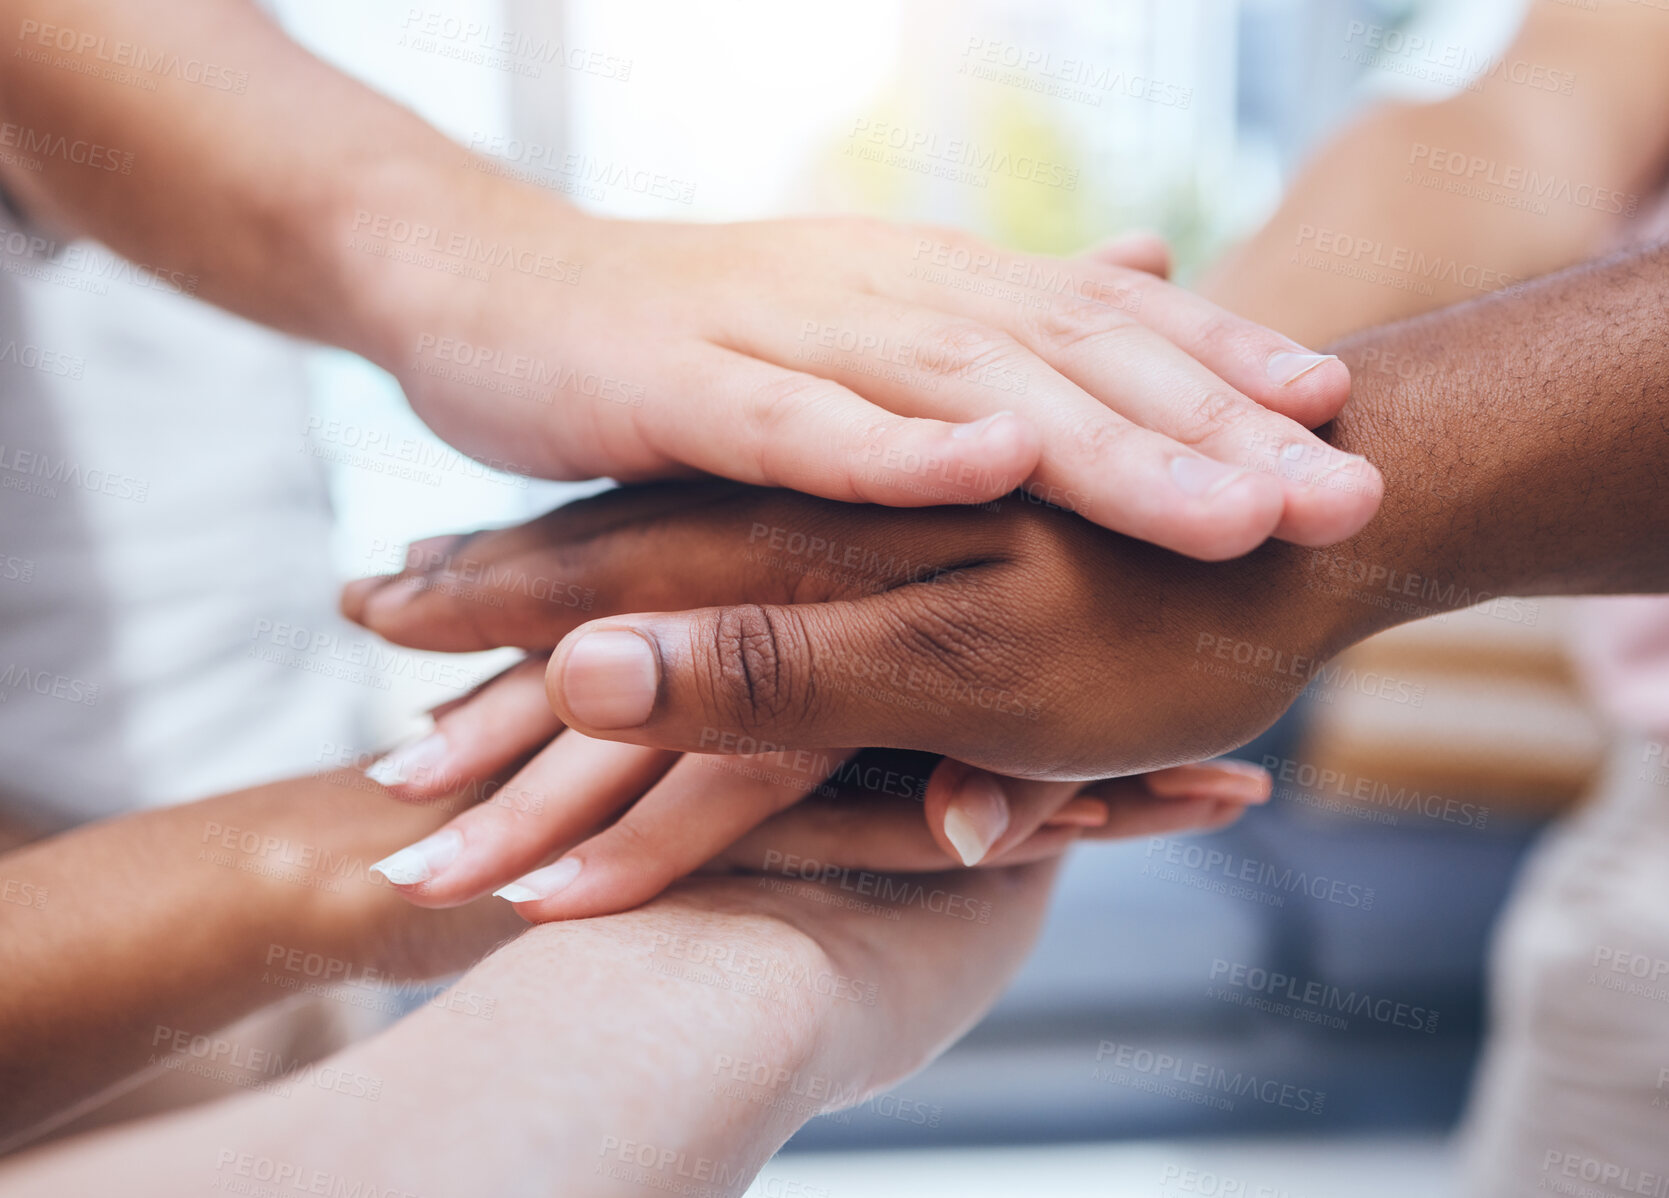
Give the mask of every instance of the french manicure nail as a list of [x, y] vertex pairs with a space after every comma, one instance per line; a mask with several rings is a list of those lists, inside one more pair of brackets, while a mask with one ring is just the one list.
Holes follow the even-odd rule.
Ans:
[[429, 781], [438, 773], [438, 767], [447, 756], [448, 746], [443, 734], [431, 731], [399, 746], [365, 769], [364, 774], [370, 780], [386, 787], [394, 787], [414, 780]]
[[445, 828], [428, 837], [400, 850], [369, 867], [385, 876], [389, 882], [399, 886], [410, 886], [429, 881], [440, 873], [456, 859], [463, 845], [461, 834], [452, 828]]
[[1191, 497], [1204, 498], [1215, 494], [1245, 475], [1246, 471], [1209, 458], [1188, 456], [1173, 457], [1171, 464], [1171, 475], [1178, 489]]
[[1325, 363], [1337, 360], [1336, 355], [1328, 355], [1280, 351], [1271, 355], [1266, 362], [1268, 377], [1278, 385], [1288, 385]]
[[569, 650], [562, 673], [562, 691], [568, 705], [579, 722], [600, 730], [625, 729], [643, 725], [652, 713], [658, 688], [658, 669], [655, 656], [646, 640], [635, 633], [621, 630], [600, 630], [584, 634]]
[[566, 857], [558, 861], [526, 875], [495, 891], [494, 895], [512, 903], [519, 903], [549, 898], [569, 886], [581, 872], [581, 863], [577, 858]]
[[951, 431], [951, 438], [961, 440], [976, 439], [982, 436], [999, 421], [1014, 415], [1012, 411], [1005, 410], [975, 421], [959, 424]]
[[1010, 808], [1001, 786], [989, 775], [975, 771], [960, 784], [949, 801], [943, 823], [945, 833], [965, 865], [972, 866], [982, 860], [1006, 830], [1010, 821]]

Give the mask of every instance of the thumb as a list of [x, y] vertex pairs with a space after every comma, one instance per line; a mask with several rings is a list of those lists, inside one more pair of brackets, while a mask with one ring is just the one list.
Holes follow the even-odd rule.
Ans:
[[963, 760], [988, 761], [1000, 739], [991, 721], [1014, 719], [969, 695], [985, 689], [967, 681], [992, 667], [978, 635], [951, 638], [926, 634], [943, 627], [944, 596], [893, 591], [861, 599], [798, 605], [743, 605], [611, 618], [582, 625], [562, 641], [551, 658], [545, 680], [551, 705], [565, 723], [588, 736], [701, 753], [757, 753], [848, 744], [954, 753]]

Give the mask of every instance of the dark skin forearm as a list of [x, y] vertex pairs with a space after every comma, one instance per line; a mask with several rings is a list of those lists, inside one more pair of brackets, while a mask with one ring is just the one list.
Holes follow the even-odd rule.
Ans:
[[99, 822], [0, 857], [0, 884], [34, 901], [0, 903], [0, 1035], [0, 1144], [14, 1140], [170, 1052], [175, 1035], [206, 1034], [291, 993], [270, 983], [273, 945], [401, 974], [462, 967], [515, 924], [500, 912], [417, 912], [365, 870], [366, 865], [444, 820], [455, 805], [415, 807], [398, 803], [358, 774], [347, 772], [278, 783], [207, 800]]
[[[1655, 248], [1578, 267], [1514, 290], [1351, 338], [1337, 349], [1353, 367], [1355, 397], [1332, 431], [1335, 444], [1375, 459], [1388, 479], [1382, 511], [1362, 534], [1313, 558], [1366, 563], [1434, 580], [1425, 592], [1434, 612], [1500, 594], [1583, 594], [1651, 592], [1669, 589], [1669, 347], [1658, 329], [1669, 298], [1669, 249]], [[1352, 641], [1399, 619], [1375, 618], [1361, 602], [1342, 626]]]

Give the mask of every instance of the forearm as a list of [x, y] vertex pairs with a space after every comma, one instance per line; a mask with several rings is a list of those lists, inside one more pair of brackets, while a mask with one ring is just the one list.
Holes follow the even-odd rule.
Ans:
[[20, 1134], [171, 1052], [178, 1038], [207, 1033], [293, 992], [274, 983], [273, 947], [360, 963], [379, 927], [406, 921], [406, 905], [365, 871], [368, 863], [443, 820], [450, 808], [411, 808], [396, 803], [356, 773], [282, 783], [88, 826], [0, 858], [0, 885], [32, 902], [0, 903], [0, 972], [9, 982], [0, 995], [0, 1143]]
[[[93, 236], [137, 262], [188, 278], [200, 297], [275, 327], [354, 350], [390, 366], [426, 316], [408, 309], [442, 282], [388, 256], [403, 243], [373, 235], [397, 222], [444, 236], [467, 232], [490, 241], [499, 209], [535, 201], [546, 218], [573, 211], [555, 199], [470, 168], [471, 156], [412, 114], [307, 54], [247, 0], [191, 0], [187, 4], [117, 0], [2, 0], [0, 20], [14, 51], [0, 80], [0, 114], [11, 150], [0, 176], [27, 212], [66, 232]], [[115, 70], [137, 83], [99, 77]]]
[[1265, 555], [1291, 583], [1333, 598], [1318, 605], [1332, 625], [1325, 641], [1336, 650], [1383, 627], [1501, 595], [1653, 592], [1669, 589], [1669, 349], [1659, 330], [1669, 300], [1669, 249], [1654, 249], [1579, 267], [1505, 293], [1354, 337], [1336, 348], [1353, 368], [1355, 397], [1331, 432], [1335, 445], [1373, 458], [1386, 477], [1386, 496], [1379, 516], [1357, 537], [1327, 550], [1275, 549]]
[[[1380, 105], [1338, 132], [1306, 165], [1267, 224], [1214, 269], [1200, 289], [1220, 304], [1312, 344], [1464, 300], [1577, 263], [1598, 253], [1646, 200], [1662, 172], [1669, 131], [1661, 117], [1667, 96], [1659, 67], [1669, 32], [1659, 13], [1604, 0], [1590, 11], [1543, 3], [1534, 5], [1518, 38], [1472, 86], [1439, 103]], [[1537, 86], [1514, 78], [1520, 64], [1533, 64]]]

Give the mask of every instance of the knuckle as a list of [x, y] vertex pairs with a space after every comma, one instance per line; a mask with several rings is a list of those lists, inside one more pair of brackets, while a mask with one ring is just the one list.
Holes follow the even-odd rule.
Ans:
[[813, 708], [812, 682], [806, 659], [807, 640], [791, 610], [750, 604], [723, 609], [712, 623], [710, 706], [718, 721], [746, 731], [783, 724], [792, 726], [809, 719]]
[[1137, 321], [1104, 303], [1069, 298], [1032, 311], [1030, 318], [1034, 333], [1042, 343], [1055, 351], [1068, 351], [1090, 343], [1110, 338], [1116, 341], [1138, 336]]
[[1136, 425], [1109, 412], [1098, 412], [1078, 422], [1072, 433], [1069, 443], [1080, 457], [1088, 461], [1103, 462], [1123, 457], [1135, 450]]
[[1008, 674], [1007, 654], [987, 619], [977, 616], [971, 606], [954, 600], [941, 602], [943, 596], [934, 596], [934, 601], [919, 600], [901, 609], [896, 630], [896, 641], [905, 653], [927, 663], [953, 681], [968, 684], [989, 684]]
[[1231, 390], [1214, 388], [1195, 401], [1176, 425], [1176, 438], [1186, 444], [1197, 445], [1221, 436], [1237, 432], [1254, 422], [1262, 411], [1251, 401]]
[[[795, 420], [837, 407], [848, 395], [838, 384], [814, 376], [796, 372], [784, 372], [755, 387], [735, 428], [735, 448], [740, 460], [752, 463], [760, 479], [767, 485], [780, 485], [786, 478], [785, 464], [780, 459], [782, 448], [790, 442], [787, 429]], [[860, 430], [864, 438], [872, 440], [879, 436], [878, 429]]]
[[987, 369], [1013, 364], [1022, 351], [1018, 343], [1006, 335], [972, 322], [945, 323], [925, 330], [918, 340], [919, 365], [934, 377], [945, 378], [973, 375]]

